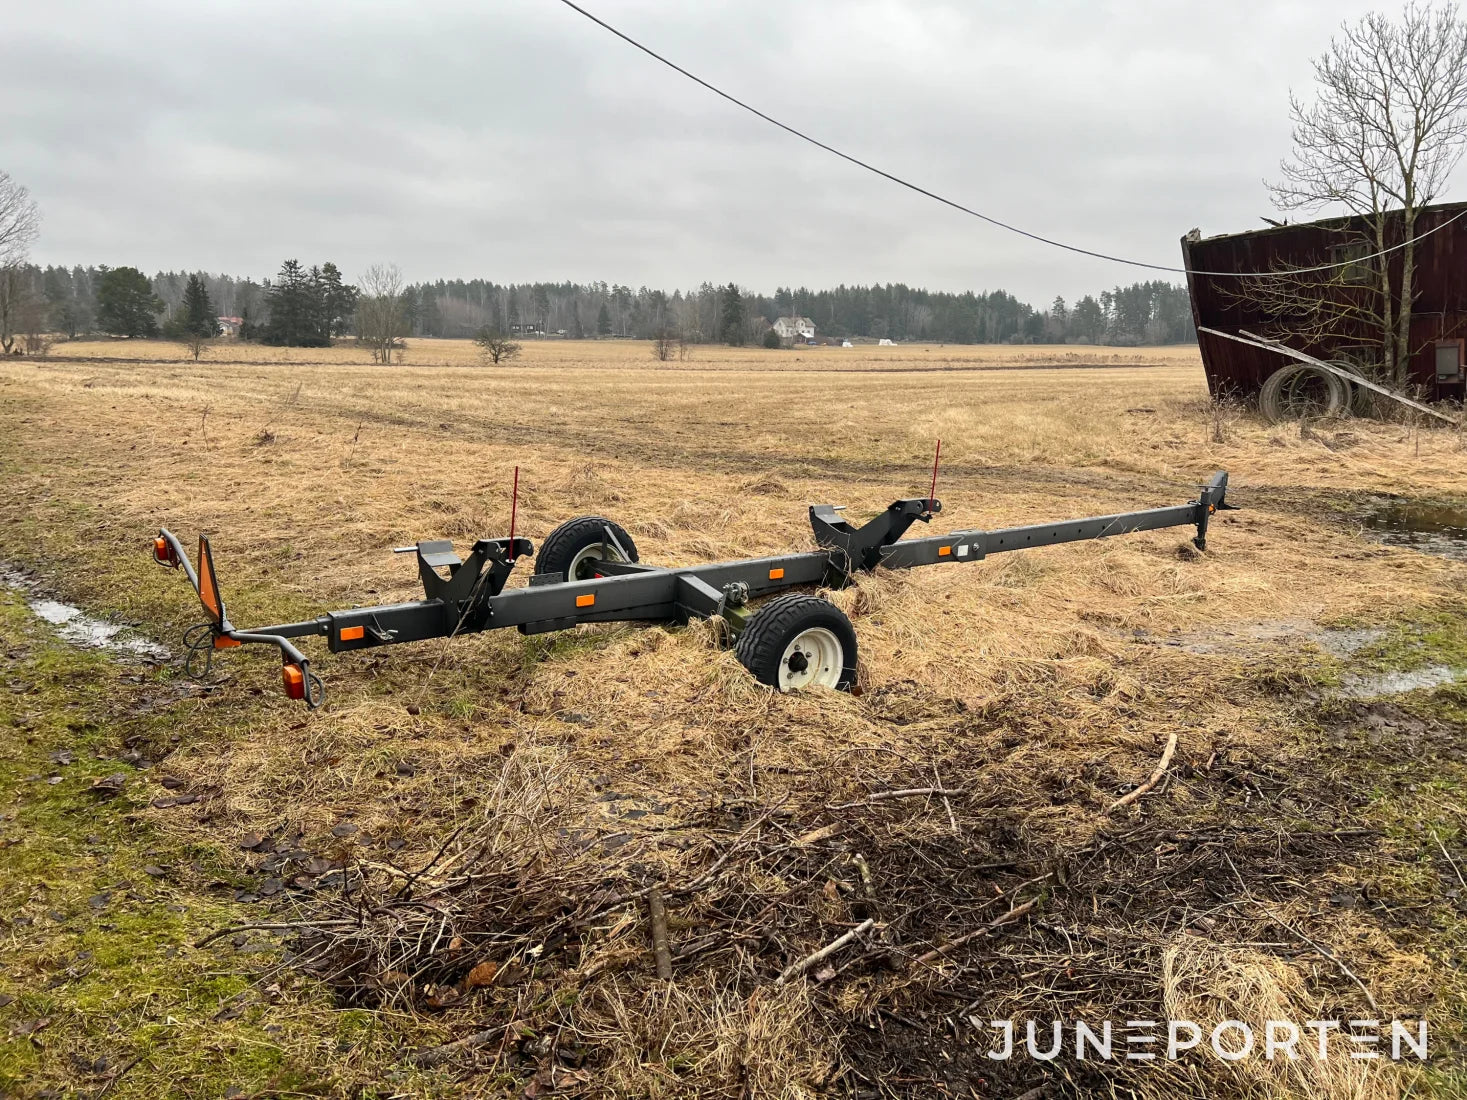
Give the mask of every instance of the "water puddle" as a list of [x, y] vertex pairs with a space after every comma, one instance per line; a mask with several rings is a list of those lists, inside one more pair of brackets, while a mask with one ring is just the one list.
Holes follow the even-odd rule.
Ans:
[[1136, 642], [1179, 649], [1185, 652], [1204, 655], [1252, 656], [1270, 647], [1291, 647], [1303, 642], [1312, 643], [1337, 658], [1349, 657], [1384, 636], [1384, 630], [1377, 628], [1325, 628], [1305, 619], [1281, 619], [1231, 624], [1226, 627], [1162, 636], [1150, 635], [1144, 632], [1134, 632], [1131, 637]]
[[1443, 664], [1405, 672], [1396, 671], [1368, 674], [1348, 674], [1342, 681], [1341, 694], [1347, 698], [1364, 699], [1387, 695], [1403, 694], [1414, 690], [1434, 688], [1467, 678], [1467, 670], [1452, 668]]
[[[1316, 646], [1333, 657], [1345, 661], [1386, 636], [1386, 629], [1373, 627], [1325, 628], [1304, 619], [1283, 619], [1237, 624], [1202, 632], [1184, 633], [1160, 637], [1135, 632], [1130, 640], [1144, 644], [1164, 646], [1195, 654], [1243, 657], [1253, 657], [1306, 643]], [[1401, 694], [1467, 680], [1467, 670], [1443, 665], [1435, 665], [1409, 671], [1367, 672], [1344, 672], [1338, 693], [1345, 698], [1364, 699]]]
[[172, 655], [166, 647], [134, 632], [127, 626], [108, 622], [88, 615], [78, 607], [37, 594], [34, 583], [21, 574], [12, 570], [0, 568], [0, 585], [24, 594], [29, 608], [37, 617], [57, 628], [57, 633], [63, 640], [80, 647], [105, 649], [111, 652], [152, 662], [167, 661]]
[[1365, 528], [1376, 540], [1388, 545], [1409, 547], [1420, 552], [1459, 561], [1467, 561], [1467, 508], [1449, 505], [1391, 498], [1361, 518]]

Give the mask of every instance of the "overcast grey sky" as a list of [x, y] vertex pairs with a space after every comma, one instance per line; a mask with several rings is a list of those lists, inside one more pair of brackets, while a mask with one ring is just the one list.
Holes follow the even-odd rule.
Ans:
[[[1008, 289], [1036, 304], [1154, 275], [1050, 250], [953, 212], [811, 148], [687, 82], [553, 0], [483, 2], [54, 0], [9, 5], [0, 80], [0, 167], [31, 188], [44, 214], [35, 260], [270, 275], [284, 258], [336, 261], [351, 278], [375, 260], [396, 261], [409, 278], [606, 281], [671, 288], [732, 280], [755, 287], [898, 281], [940, 289]], [[1271, 208], [1261, 182], [1288, 149], [1287, 92], [1310, 88], [1310, 65], [1341, 21], [1390, 4], [1335, 0], [1280, 2], [1029, 0], [1003, 3], [926, 0], [583, 0], [584, 6], [714, 83], [848, 151], [1002, 219], [1095, 249], [1176, 266], [1181, 233], [1251, 230]]]

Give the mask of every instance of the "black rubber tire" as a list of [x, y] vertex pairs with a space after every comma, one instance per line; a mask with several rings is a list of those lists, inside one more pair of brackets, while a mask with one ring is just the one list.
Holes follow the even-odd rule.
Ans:
[[1317, 368], [1307, 363], [1296, 362], [1284, 366], [1273, 372], [1262, 385], [1259, 396], [1259, 407], [1266, 419], [1273, 423], [1300, 418], [1302, 410], [1288, 402], [1293, 388], [1302, 378], [1312, 380], [1323, 388], [1323, 406], [1308, 413], [1311, 417], [1330, 418], [1340, 416], [1348, 409], [1354, 387], [1334, 374]]
[[830, 630], [841, 644], [843, 665], [836, 690], [849, 691], [855, 683], [857, 671], [857, 641], [851, 621], [839, 608], [819, 597], [796, 593], [790, 593], [772, 599], [758, 611], [738, 638], [735, 647], [735, 656], [758, 681], [778, 689], [781, 663], [784, 652], [797, 635], [812, 628], [821, 627]]
[[[1375, 393], [1362, 386], [1346, 383], [1351, 392], [1351, 396], [1348, 407], [1353, 415], [1360, 417], [1369, 417], [1373, 411]], [[1365, 368], [1359, 364], [1349, 360], [1336, 360], [1331, 364], [1360, 378], [1368, 378]]]
[[601, 544], [605, 538], [604, 530], [608, 528], [633, 562], [639, 561], [638, 550], [629, 533], [615, 522], [600, 516], [583, 516], [566, 521], [553, 530], [542, 544], [535, 560], [534, 569], [535, 574], [561, 573], [566, 575], [565, 579], [569, 581], [588, 578], [569, 576], [570, 565], [581, 552], [590, 546]]

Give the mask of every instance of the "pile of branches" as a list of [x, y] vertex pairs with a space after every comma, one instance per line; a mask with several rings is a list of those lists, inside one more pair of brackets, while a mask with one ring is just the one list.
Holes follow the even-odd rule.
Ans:
[[767, 806], [738, 801], [713, 810], [699, 826], [701, 844], [680, 838], [687, 826], [649, 830], [609, 852], [563, 828], [540, 833], [537, 843], [505, 842], [498, 825], [474, 836], [459, 831], [416, 870], [376, 861], [348, 866], [337, 887], [301, 897], [295, 917], [272, 926], [289, 932], [289, 962], [332, 985], [341, 1004], [448, 1008], [479, 990], [507, 989], [529, 978], [589, 981], [609, 964], [596, 953], [621, 939], [634, 967], [667, 976], [707, 968], [741, 975], [750, 990], [759, 983], [913, 972], [1033, 910], [1050, 878], [1004, 829], [993, 830], [961, 788], [911, 787], [877, 791], [861, 801], [794, 807], [790, 796]]
[[[856, 1082], [895, 1074], [953, 1085], [995, 1074], [982, 1036], [955, 1047], [952, 1029], [999, 1008], [1050, 1014], [1068, 1003], [1076, 1012], [1098, 1005], [1144, 1018], [1156, 1009], [1161, 945], [1184, 929], [1253, 938], [1269, 898], [1285, 898], [1306, 871], [1333, 865], [1360, 836], [1284, 832], [1269, 805], [1267, 784], [1287, 781], [1219, 759], [1204, 776], [1184, 766], [1186, 781], [1216, 796], [1211, 821], [1119, 813], [1079, 844], [1059, 832], [1037, 844], [1022, 826], [1033, 807], [996, 807], [971, 773], [949, 786], [891, 786], [850, 802], [814, 802], [814, 791], [765, 805], [736, 801], [710, 810], [690, 842], [687, 825], [648, 829], [608, 850], [540, 820], [533, 837], [506, 838], [502, 820], [477, 835], [456, 833], [416, 871], [380, 863], [355, 865], [336, 891], [317, 891], [290, 927], [290, 961], [334, 987], [342, 1004], [390, 1004], [432, 1011], [471, 1005], [504, 1023], [416, 1056], [420, 1064], [439, 1065], [521, 1027], [525, 1036], [574, 1025], [570, 1006], [587, 988], [615, 974], [621, 991], [669, 980], [692, 988], [712, 974], [746, 998], [761, 988], [806, 982]], [[970, 1059], [936, 1053], [967, 1048]]]

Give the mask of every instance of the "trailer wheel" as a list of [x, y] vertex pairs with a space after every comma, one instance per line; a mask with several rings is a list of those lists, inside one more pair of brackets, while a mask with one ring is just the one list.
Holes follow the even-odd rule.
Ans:
[[[567, 581], [585, 580], [595, 575], [595, 561], [606, 560], [635, 562], [639, 560], [636, 546], [628, 532], [615, 522], [600, 516], [585, 516], [566, 521], [553, 530], [543, 543], [535, 560], [534, 570], [535, 574], [562, 573]], [[624, 556], [606, 537], [607, 529], [624, 551]]]
[[817, 686], [849, 691], [856, 678], [857, 648], [854, 630], [845, 613], [824, 599], [801, 594], [788, 594], [772, 599], [756, 614], [738, 638], [734, 655], [756, 679], [785, 693]]

